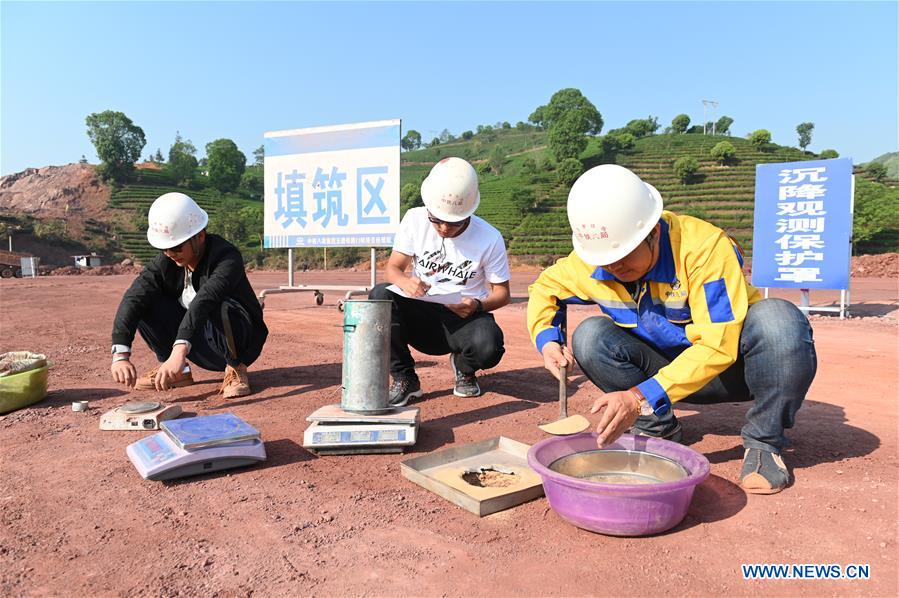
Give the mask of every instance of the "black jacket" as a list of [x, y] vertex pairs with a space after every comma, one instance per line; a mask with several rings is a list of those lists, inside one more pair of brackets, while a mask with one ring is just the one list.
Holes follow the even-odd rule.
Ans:
[[[191, 340], [195, 332], [203, 326], [213, 311], [218, 309], [225, 298], [229, 297], [240, 303], [247, 311], [253, 324], [253, 332], [248, 348], [250, 353], [258, 355], [267, 337], [268, 331], [263, 320], [262, 309], [247, 278], [242, 257], [238, 249], [220, 236], [207, 233], [204, 254], [192, 275], [192, 284], [197, 293], [181, 321], [176, 339]], [[179, 300], [184, 288], [185, 272], [161, 251], [135, 279], [121, 301], [113, 323], [112, 344], [132, 345], [140, 318], [158, 297], [166, 296]]]

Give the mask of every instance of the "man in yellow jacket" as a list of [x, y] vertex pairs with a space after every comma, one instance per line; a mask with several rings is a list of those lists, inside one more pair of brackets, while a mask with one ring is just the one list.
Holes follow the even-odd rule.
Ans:
[[[766, 494], [778, 492], [789, 484], [789, 474], [780, 454], [787, 442], [783, 430], [791, 427], [816, 372], [817, 362], [809, 321], [791, 302], [763, 298], [744, 278], [740, 250], [722, 230], [697, 218], [663, 211], [660, 193], [629, 170], [616, 165], [600, 165], [584, 173], [571, 188], [567, 207], [574, 251], [543, 272], [529, 290], [528, 325], [532, 340], [543, 356], [545, 367], [559, 378], [559, 368], [575, 362], [603, 393], [590, 410], [600, 414], [597, 430], [600, 447], [614, 442], [624, 431], [682, 441], [682, 429], [671, 407], [680, 400], [690, 403], [753, 401], [742, 430], [744, 457], [740, 482], [747, 492]], [[565, 313], [568, 304], [596, 304], [603, 315], [586, 319], [572, 335], [571, 349], [565, 343]]]

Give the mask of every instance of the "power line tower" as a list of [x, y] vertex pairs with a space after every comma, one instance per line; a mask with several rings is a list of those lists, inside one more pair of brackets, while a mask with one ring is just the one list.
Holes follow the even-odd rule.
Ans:
[[713, 115], [712, 130], [713, 137], [716, 133], [715, 129], [716, 127], [716, 118], [718, 102], [713, 100], [707, 100], [703, 99], [702, 101], [704, 108], [704, 114], [703, 131], [704, 135], [707, 134], [707, 126], [708, 120], [706, 114], [707, 107], [710, 106], [712, 107]]

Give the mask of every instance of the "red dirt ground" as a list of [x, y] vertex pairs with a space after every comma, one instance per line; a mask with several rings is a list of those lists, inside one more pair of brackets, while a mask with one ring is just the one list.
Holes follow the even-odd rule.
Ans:
[[[0, 352], [22, 349], [44, 352], [54, 361], [49, 398], [34, 406], [0, 417], [0, 594], [7, 595], [413, 595], [429, 596], [716, 595], [897, 595], [897, 280], [857, 279], [852, 294], [854, 317], [842, 322], [832, 315], [813, 316], [820, 368], [785, 455], [796, 482], [777, 496], [746, 496], [736, 484], [742, 453], [739, 433], [746, 404], [729, 404], [677, 410], [686, 428], [686, 441], [711, 459], [712, 476], [698, 488], [685, 521], [668, 533], [646, 538], [613, 538], [582, 531], [559, 519], [544, 498], [480, 519], [401, 477], [399, 461], [444, 447], [503, 435], [530, 444], [545, 438], [535, 425], [556, 419], [556, 385], [529, 344], [525, 328], [526, 284], [537, 275], [532, 271], [513, 277], [514, 303], [496, 314], [506, 336], [507, 353], [499, 366], [481, 377], [484, 397], [464, 400], [453, 397], [447, 359], [421, 356], [419, 371], [425, 391], [419, 443], [406, 455], [316, 457], [301, 448], [306, 415], [323, 404], [340, 402], [342, 317], [333, 307], [341, 295], [329, 292], [323, 307], [316, 307], [308, 293], [267, 297], [265, 316], [272, 333], [263, 355], [250, 371], [256, 395], [227, 402], [217, 396], [217, 374], [195, 370], [198, 385], [165, 393], [162, 397], [200, 415], [230, 410], [261, 429], [269, 459], [258, 467], [168, 483], [142, 481], [125, 456], [125, 447], [141, 435], [98, 430], [99, 414], [130, 399], [154, 396], [115, 388], [108, 374], [111, 319], [131, 275], [0, 280]], [[741, 563], [869, 564], [871, 579], [861, 581], [746, 581], [740, 572]], [[595, 391], [577, 374], [570, 409], [585, 412]], [[362, 273], [308, 273], [309, 281], [364, 284], [368, 275]], [[267, 272], [251, 276], [256, 291], [286, 283], [286, 273]], [[149, 368], [152, 355], [139, 343], [137, 362]], [[71, 412], [72, 400], [90, 400], [87, 413]], [[831, 303], [834, 293], [812, 294], [813, 304]], [[571, 326], [592, 311], [580, 309]]]

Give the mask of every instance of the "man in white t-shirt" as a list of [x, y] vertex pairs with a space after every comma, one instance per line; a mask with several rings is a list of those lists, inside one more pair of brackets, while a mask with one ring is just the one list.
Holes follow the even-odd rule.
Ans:
[[[455, 377], [454, 394], [463, 398], [481, 395], [475, 371], [496, 366], [504, 353], [503, 334], [490, 312], [507, 305], [510, 300], [509, 280], [510, 276], [504, 242], [499, 231], [482, 219], [473, 215], [479, 203], [478, 180], [474, 168], [465, 160], [450, 157], [437, 163], [422, 184], [421, 192], [425, 206], [408, 210], [400, 225], [386, 269], [387, 283], [376, 286], [370, 293], [370, 299], [393, 300], [391, 339], [391, 375], [390, 402], [392, 406], [402, 406], [423, 394], [409, 346], [429, 355], [449, 355]], [[444, 304], [422, 300], [427, 296], [456, 294], [462, 295], [458, 301]], [[405, 273], [411, 264], [411, 273]]]

